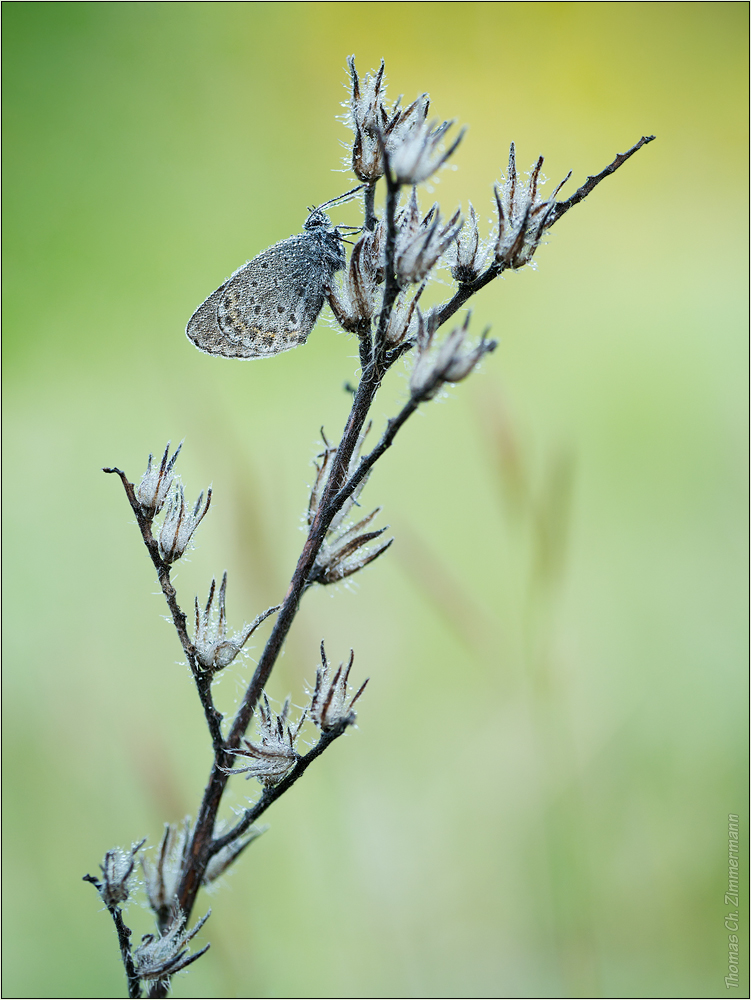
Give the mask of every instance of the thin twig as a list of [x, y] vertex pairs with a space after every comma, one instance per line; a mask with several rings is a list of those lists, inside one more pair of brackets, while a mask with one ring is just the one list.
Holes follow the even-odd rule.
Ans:
[[275, 785], [265, 788], [259, 800], [250, 808], [246, 810], [241, 820], [227, 833], [211, 842], [208, 853], [212, 856], [231, 844], [256, 822], [265, 811], [300, 778], [314, 760], [323, 753], [332, 742], [344, 733], [353, 720], [351, 717], [342, 720], [338, 726], [322, 734], [319, 740], [312, 749], [298, 760], [287, 776]]
[[[606, 177], [612, 174], [643, 146], [657, 138], [654, 136], [645, 136], [624, 153], [616, 156], [612, 162], [599, 173], [588, 177], [585, 183], [567, 200], [555, 203], [546, 218], [544, 228], [549, 229], [572, 207], [580, 202]], [[452, 316], [476, 293], [500, 275], [508, 268], [508, 264], [502, 261], [493, 261], [485, 271], [472, 282], [460, 284], [452, 298], [437, 310], [441, 326]]]
[[223, 716], [214, 706], [210, 686], [210, 677], [199, 667], [194, 646], [190, 639], [187, 629], [187, 617], [178, 604], [175, 589], [171, 582], [169, 565], [161, 558], [157, 541], [154, 537], [152, 531], [153, 518], [146, 516], [135, 494], [134, 487], [122, 470], [113, 467], [102, 469], [105, 473], [118, 475], [123, 485], [125, 492], [136, 518], [143, 540], [156, 571], [159, 583], [169, 608], [175, 628], [195, 681], [210, 733], [215, 754], [223, 748], [224, 743], [221, 731]]
[[[178, 891], [178, 899], [182, 910], [189, 918], [208, 863], [217, 813], [234, 759], [234, 753], [247, 729], [259, 698], [269, 679], [290, 629], [315, 562], [331, 522], [348, 497], [338, 495], [347, 478], [347, 469], [374, 398], [386, 372], [400, 355], [399, 351], [375, 350], [363, 372], [323, 494], [276, 622], [234, 718], [223, 750], [216, 753], [191, 840], [189, 864], [183, 873]], [[388, 190], [386, 209], [387, 234], [385, 267], [387, 276], [379, 327], [382, 339], [398, 290], [394, 272], [396, 209], [398, 201], [398, 185], [391, 183]]]
[[385, 284], [378, 326], [375, 337], [375, 343], [377, 352], [383, 350], [383, 344], [386, 330], [393, 306], [400, 289], [395, 272], [396, 225], [396, 215], [400, 190], [400, 186], [393, 177], [390, 170], [388, 153], [383, 145], [383, 153], [385, 165], [385, 177], [387, 186], [386, 209]]
[[[124, 922], [121, 909], [117, 906], [104, 904], [111, 916], [115, 925], [122, 961], [125, 968], [129, 998], [141, 998], [140, 979], [136, 972], [130, 945], [131, 931]], [[88, 874], [83, 876], [83, 880], [91, 883], [99, 892], [101, 889], [101, 881], [92, 875]]]
[[375, 214], [375, 196], [376, 182], [371, 182], [365, 186], [364, 195], [364, 228], [371, 232], [375, 230], [378, 220]]
[[644, 136], [628, 150], [621, 154], [617, 154], [613, 161], [598, 174], [589, 176], [584, 184], [566, 201], [556, 203], [553, 213], [553, 217], [547, 224], [547, 229], [572, 207], [579, 203], [606, 177], [612, 174], [643, 146], [657, 138], [652, 135]]

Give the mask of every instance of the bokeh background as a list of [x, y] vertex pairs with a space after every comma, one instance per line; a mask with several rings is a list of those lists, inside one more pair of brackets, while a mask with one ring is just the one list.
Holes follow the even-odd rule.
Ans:
[[[201, 714], [119, 482], [99, 470], [115, 463], [137, 479], [150, 452], [185, 438], [179, 468], [190, 497], [213, 482], [215, 502], [175, 580], [184, 606], [228, 568], [230, 619], [237, 627], [283, 595], [303, 537], [299, 531], [321, 425], [334, 437], [344, 423], [357, 346], [323, 317], [306, 347], [270, 360], [240, 364], [200, 355], [182, 335], [194, 307], [243, 261], [301, 228], [308, 206], [346, 190], [345, 58], [353, 52], [363, 73], [385, 57], [391, 98], [429, 92], [436, 114], [471, 126], [454, 162], [420, 198], [449, 212], [471, 199], [490, 232], [492, 188], [514, 139], [524, 169], [543, 151], [551, 182], [573, 169], [576, 185], [646, 133], [659, 137], [558, 225], [530, 268], [489, 286], [474, 302], [473, 329], [490, 324], [501, 345], [479, 373], [414, 419], [370, 480], [363, 502], [382, 506], [397, 542], [351, 586], [309, 594], [269, 693], [302, 704], [322, 636], [335, 660], [356, 649], [355, 678], [372, 677], [356, 730], [339, 742], [267, 816], [270, 827], [210, 901], [209, 952], [173, 989], [181, 997], [700, 997], [726, 995], [727, 813], [739, 813], [745, 841], [745, 367], [747, 3], [4, 3], [4, 359], [5, 363], [4, 996], [23, 997], [123, 996], [124, 983], [111, 922], [82, 878], [112, 845], [159, 839], [163, 823], [194, 812], [211, 760]], [[404, 373], [394, 373], [374, 414], [382, 422], [405, 398]], [[218, 693], [228, 711], [254, 663], [230, 667]], [[138, 935], [149, 930], [149, 914], [134, 903], [127, 913]], [[257, 787], [236, 778], [231, 804], [238, 808]], [[336, 209], [335, 222], [357, 223], [357, 205]]]

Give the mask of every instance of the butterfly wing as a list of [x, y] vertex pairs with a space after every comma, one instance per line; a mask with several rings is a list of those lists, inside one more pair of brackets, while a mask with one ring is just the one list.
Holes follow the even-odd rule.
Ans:
[[273, 356], [305, 342], [315, 323], [324, 301], [324, 285], [332, 273], [318, 240], [306, 233], [280, 242], [262, 253], [239, 269], [197, 309], [187, 326], [186, 335], [200, 349], [210, 354], [238, 358], [257, 358]]

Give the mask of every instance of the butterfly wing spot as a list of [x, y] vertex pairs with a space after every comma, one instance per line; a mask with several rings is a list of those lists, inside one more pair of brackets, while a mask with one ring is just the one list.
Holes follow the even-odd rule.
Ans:
[[243, 333], [248, 333], [249, 329], [248, 325], [244, 321], [236, 310], [232, 310], [228, 315], [229, 323], [230, 327], [235, 331], [240, 331]]

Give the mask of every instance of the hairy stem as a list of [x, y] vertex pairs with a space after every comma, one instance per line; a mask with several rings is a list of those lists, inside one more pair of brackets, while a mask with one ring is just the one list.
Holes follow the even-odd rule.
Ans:
[[555, 205], [551, 221], [547, 225], [548, 229], [566, 212], [572, 207], [581, 202], [604, 178], [612, 174], [618, 169], [635, 153], [646, 144], [654, 140], [656, 136], [652, 135], [643, 137], [625, 152], [621, 154], [617, 154], [613, 161], [598, 174], [589, 176], [585, 182], [570, 198]]
[[[269, 679], [290, 629], [319, 552], [332, 521], [350, 494], [344, 488], [350, 462], [374, 398], [388, 369], [400, 356], [400, 352], [380, 349], [390, 313], [399, 290], [394, 274], [396, 221], [399, 187], [389, 177], [386, 208], [387, 239], [386, 244], [386, 281], [376, 346], [363, 372], [326, 485], [277, 619], [234, 719], [225, 744], [217, 751], [193, 832], [187, 864], [184, 868], [177, 896], [182, 910], [189, 918], [210, 857], [216, 817], [234, 759], [234, 753], [247, 729], [259, 698]], [[289, 787], [282, 782], [283, 788], [276, 797]], [[322, 752], [329, 741], [317, 752]]]
[[[121, 957], [126, 974], [128, 993], [129, 998], [141, 998], [140, 979], [136, 972], [132, 954], [130, 940], [132, 932], [124, 922], [121, 909], [116, 905], [105, 905], [111, 916], [115, 925]], [[91, 883], [97, 890], [101, 890], [101, 881], [88, 874], [83, 876], [83, 880]]]
[[247, 809], [241, 820], [225, 835], [212, 841], [209, 854], [213, 856], [245, 833], [250, 826], [257, 821], [264, 812], [301, 777], [313, 761], [324, 752], [331, 743], [345, 732], [347, 727], [355, 720], [353, 716], [343, 720], [334, 728], [323, 733], [314, 747], [298, 760], [288, 775], [275, 785], [265, 788], [259, 800], [251, 808]]
[[[589, 176], [583, 185], [567, 200], [554, 203], [543, 228], [549, 229], [572, 207], [581, 202], [599, 183], [618, 169], [643, 146], [654, 140], [656, 136], [644, 136], [624, 153], [616, 155], [613, 161], [598, 174]], [[438, 309], [439, 325], [442, 325], [464, 305], [470, 297], [503, 273], [510, 266], [502, 261], [494, 261], [486, 270], [473, 281], [461, 284], [451, 299]]]
[[378, 326], [375, 337], [376, 352], [382, 353], [384, 349], [384, 339], [393, 306], [400, 289], [395, 273], [396, 225], [396, 215], [400, 190], [400, 186], [392, 177], [388, 161], [388, 155], [384, 147], [383, 153], [386, 164], [386, 171], [385, 175], [387, 186], [386, 209], [385, 274], [385, 284]]
[[[284, 645], [306, 588], [316, 579], [312, 571], [333, 520], [381, 456], [390, 448], [399, 430], [419, 406], [422, 398], [414, 395], [388, 423], [377, 446], [351, 470], [352, 459], [373, 402], [387, 370], [414, 344], [407, 340], [390, 348], [385, 339], [391, 314], [401, 288], [395, 272], [396, 220], [400, 186], [391, 174], [387, 150], [383, 147], [386, 185], [384, 286], [377, 327], [372, 340], [369, 322], [360, 333], [360, 357], [362, 375], [330, 472], [277, 619], [229, 729], [226, 741], [221, 733], [222, 716], [213, 705], [210, 675], [201, 670], [187, 631], [186, 617], [178, 605], [169, 565], [162, 558], [152, 532], [153, 517], [138, 503], [133, 486], [120, 469], [104, 469], [120, 477], [156, 571], [177, 632], [195, 680], [212, 739], [214, 759], [183, 864], [176, 900], [184, 919], [188, 921], [210, 859], [244, 835], [252, 824], [301, 777], [307, 768], [354, 720], [353, 715], [341, 720], [336, 727], [323, 733], [315, 746], [298, 760], [285, 778], [266, 789], [229, 832], [214, 839], [217, 815], [238, 749]], [[460, 284], [452, 298], [433, 312], [434, 331], [448, 320], [476, 293], [510, 267], [518, 266], [517, 254], [523, 247], [513, 245], [506, 260], [496, 259], [472, 281]], [[590, 176], [568, 201], [556, 202], [554, 191], [537, 233], [537, 238], [621, 165], [654, 136], [645, 136], [625, 153], [619, 154], [601, 173]], [[124, 925], [118, 909], [115, 919], [131, 996], [140, 996], [129, 944], [130, 931]], [[375, 182], [364, 186], [365, 230], [373, 232], [378, 222], [375, 212]], [[166, 997], [169, 990], [169, 977], [150, 984], [150, 997]], [[527, 231], [526, 215], [518, 236], [520, 242]]]
[[378, 220], [375, 214], [375, 196], [376, 182], [371, 182], [365, 186], [364, 195], [364, 228], [371, 232], [375, 230]]
[[153, 518], [146, 516], [136, 496], [133, 484], [129, 482], [124, 472], [117, 468], [104, 468], [103, 472], [119, 476], [137, 520], [143, 540], [157, 573], [158, 580], [171, 614], [174, 625], [194, 679], [208, 725], [215, 754], [222, 749], [224, 744], [221, 729], [223, 717], [214, 705], [210, 687], [210, 678], [201, 670], [197, 660], [195, 648], [189, 637], [187, 629], [187, 617], [179, 606], [175, 589], [170, 580], [170, 566], [160, 557], [158, 544], [152, 533]]

